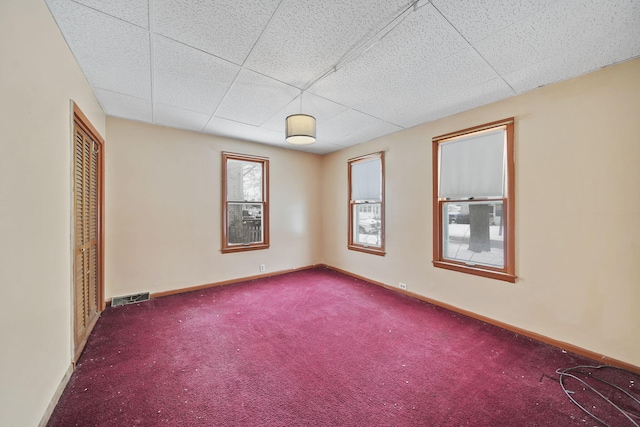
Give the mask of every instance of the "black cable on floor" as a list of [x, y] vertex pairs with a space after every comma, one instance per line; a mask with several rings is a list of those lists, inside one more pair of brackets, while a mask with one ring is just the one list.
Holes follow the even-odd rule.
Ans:
[[632, 405], [637, 405], [640, 409], [640, 400], [623, 388], [595, 375], [591, 372], [585, 370], [590, 370], [613, 369], [621, 371], [637, 379], [629, 381], [633, 383], [637, 380], [640, 385], [640, 376], [629, 371], [619, 368], [607, 365], [594, 366], [584, 365], [555, 370], [559, 377], [559, 382], [563, 390], [570, 400], [587, 414], [607, 427], [611, 427], [610, 425], [587, 409], [574, 398], [575, 391], [568, 390], [565, 382], [565, 378], [571, 378], [583, 385], [585, 390], [590, 390], [631, 422], [634, 427], [640, 427], [640, 414], [629, 411], [622, 408], [608, 398], [602, 393], [577, 375], [582, 375], [600, 382], [609, 386], [627, 396], [632, 400]]

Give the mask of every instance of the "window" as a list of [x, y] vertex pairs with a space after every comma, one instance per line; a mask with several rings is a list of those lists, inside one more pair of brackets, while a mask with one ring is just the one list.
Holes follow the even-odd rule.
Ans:
[[222, 253], [251, 250], [269, 248], [269, 224], [268, 191], [269, 159], [229, 153], [222, 153], [223, 216], [222, 247]]
[[348, 248], [354, 250], [380, 255], [384, 255], [384, 161], [383, 153], [380, 152], [348, 160], [349, 208]]
[[514, 119], [510, 118], [433, 138], [433, 168], [434, 266], [511, 282], [515, 282], [515, 266], [514, 227], [515, 221], [514, 200]]

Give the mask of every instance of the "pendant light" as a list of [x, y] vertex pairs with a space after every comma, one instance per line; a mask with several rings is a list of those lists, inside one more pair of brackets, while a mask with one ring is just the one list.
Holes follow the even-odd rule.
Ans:
[[[298, 114], [291, 115], [286, 118], [285, 123], [286, 142], [295, 145], [306, 145], [314, 143], [316, 140], [316, 118], [310, 115], [300, 113]], [[302, 111], [302, 91], [300, 97], [300, 111]]]

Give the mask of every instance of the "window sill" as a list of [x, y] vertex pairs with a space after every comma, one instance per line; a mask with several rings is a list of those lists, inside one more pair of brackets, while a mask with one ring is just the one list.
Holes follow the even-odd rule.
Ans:
[[267, 249], [269, 248], [269, 244], [255, 244], [253, 245], [241, 245], [230, 247], [226, 247], [221, 249], [222, 254], [223, 253], [230, 253], [247, 251]]
[[382, 249], [367, 247], [356, 245], [348, 245], [348, 249], [361, 252], [368, 253], [380, 256], [385, 256], [386, 252]]
[[514, 283], [518, 277], [516, 275], [494, 270], [486, 269], [479, 267], [474, 267], [441, 261], [433, 261], [434, 267], [446, 269], [489, 278]]

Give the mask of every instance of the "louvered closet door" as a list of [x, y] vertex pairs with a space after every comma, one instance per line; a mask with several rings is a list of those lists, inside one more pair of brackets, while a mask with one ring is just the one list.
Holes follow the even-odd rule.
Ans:
[[100, 146], [78, 124], [74, 122], [75, 148], [74, 152], [75, 172], [74, 204], [75, 208], [75, 258], [74, 262], [75, 270], [74, 274], [75, 324], [75, 351], [77, 359], [99, 313], [99, 256], [98, 251], [100, 247], [99, 242], [100, 233], [98, 228], [99, 208], [99, 166]]

